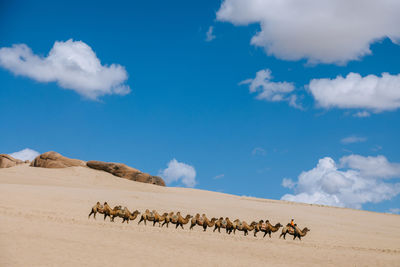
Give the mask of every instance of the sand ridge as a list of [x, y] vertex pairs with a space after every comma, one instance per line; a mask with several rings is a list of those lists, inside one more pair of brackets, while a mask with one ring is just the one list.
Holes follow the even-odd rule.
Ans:
[[[22, 165], [0, 170], [0, 266], [88, 266], [105, 265], [109, 262], [116, 266], [126, 264], [150, 266], [155, 264], [186, 266], [190, 265], [233, 266], [253, 265], [258, 266], [270, 265], [275, 266], [293, 265], [298, 266], [365, 266], [372, 265], [385, 266], [389, 265], [396, 266], [400, 259], [400, 216], [363, 211], [243, 197], [195, 189], [161, 187], [121, 179], [104, 172], [82, 167], [74, 167], [62, 169], [44, 169]], [[290, 235], [286, 240], [278, 239], [280, 231], [264, 238], [259, 234], [256, 239], [251, 232], [246, 238], [241, 231], [228, 236], [224, 231], [213, 233], [211, 229], [204, 232], [197, 226], [191, 232], [186, 224], [184, 230], [176, 229], [171, 224], [169, 228], [147, 225], [137, 225], [138, 219], [122, 225], [120, 217], [113, 222], [104, 221], [99, 213], [96, 220], [86, 218], [91, 208], [97, 201], [126, 206], [131, 210], [155, 209], [160, 213], [172, 211], [188, 214], [206, 213], [208, 217], [229, 217], [232, 221], [237, 218], [248, 222], [269, 219], [273, 225], [278, 222], [285, 224], [293, 217], [302, 229], [305, 225], [312, 230], [302, 239], [293, 241]]]

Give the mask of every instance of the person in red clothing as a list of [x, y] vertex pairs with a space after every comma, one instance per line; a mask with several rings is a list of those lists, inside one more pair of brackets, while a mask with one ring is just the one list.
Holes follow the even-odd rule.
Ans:
[[290, 224], [294, 231], [296, 230], [295, 227], [294, 219], [291, 219], [291, 220]]

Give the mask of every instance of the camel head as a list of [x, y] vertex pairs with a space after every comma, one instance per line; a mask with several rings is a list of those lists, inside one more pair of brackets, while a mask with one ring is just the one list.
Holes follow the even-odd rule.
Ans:
[[141, 213], [137, 210], [136, 210], [130, 214], [133, 215], [131, 216], [138, 215]]
[[166, 211], [165, 214], [164, 212], [162, 216], [166, 217], [167, 215], [168, 217], [168, 213]]
[[252, 226], [256, 226], [258, 223], [254, 221], [249, 225]]
[[217, 218], [213, 217], [211, 220], [212, 224], [213, 223], [218, 220]]
[[193, 217], [193, 216], [188, 214], [188, 216], [187, 214], [185, 219], [189, 219]]
[[309, 230], [306, 226], [302, 231], [304, 233], [311, 231], [310, 230], [310, 228]]
[[278, 222], [278, 223], [274, 226], [279, 228], [284, 226], [282, 225]]

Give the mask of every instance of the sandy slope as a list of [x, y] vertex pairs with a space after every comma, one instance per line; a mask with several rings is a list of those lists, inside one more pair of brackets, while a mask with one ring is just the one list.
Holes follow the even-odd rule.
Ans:
[[[400, 259], [400, 216], [362, 211], [291, 203], [261, 199], [241, 197], [199, 190], [178, 188], [166, 188], [124, 180], [102, 172], [80, 167], [64, 169], [50, 169], [34, 168], [25, 165], [0, 170], [0, 266], [111, 266], [127, 265], [131, 266], [154, 265], [168, 266], [173, 265], [239, 266], [252, 265], [261, 266], [270, 265], [327, 266], [331, 265], [348, 266], [398, 266]], [[239, 232], [235, 236], [202, 231], [198, 228], [193, 231], [137, 225], [137, 221], [122, 225], [119, 218], [112, 224], [98, 216], [97, 220], [87, 219], [90, 208], [96, 201], [108, 201], [111, 205], [122, 204], [133, 210], [155, 209], [159, 211], [180, 211], [184, 214], [205, 213], [211, 217], [228, 216], [233, 219], [240, 218], [249, 221], [269, 218], [272, 223], [280, 222], [284, 224], [294, 217], [301, 227], [307, 226], [312, 230], [302, 241], [284, 240], [278, 238], [279, 234], [275, 233], [271, 238], [253, 237], [252, 233], [246, 238]]]

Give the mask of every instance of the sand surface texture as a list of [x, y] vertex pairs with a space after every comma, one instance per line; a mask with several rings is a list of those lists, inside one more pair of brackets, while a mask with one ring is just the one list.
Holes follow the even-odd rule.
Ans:
[[[280, 201], [242, 197], [219, 193], [185, 188], [167, 188], [134, 182], [115, 177], [107, 173], [82, 167], [74, 167], [63, 169], [43, 169], [23, 165], [0, 170], [0, 266], [172, 266], [288, 266], [400, 266], [400, 216], [348, 209], [326, 207], [315, 205], [297, 204]], [[191, 232], [186, 224], [184, 230], [175, 229], [173, 224], [168, 228], [153, 227], [151, 223], [137, 226], [138, 219], [122, 225], [120, 217], [113, 223], [104, 220], [99, 213], [96, 220], [87, 218], [91, 208], [97, 201], [106, 201], [112, 206], [120, 204], [134, 210], [155, 209], [160, 213], [179, 210], [183, 214], [206, 213], [208, 217], [230, 217], [232, 221], [237, 218], [250, 222], [254, 220], [269, 219], [273, 225], [278, 222], [286, 224], [293, 216], [301, 228], [306, 226], [312, 230], [299, 242], [288, 235], [285, 240], [279, 238], [280, 231], [269, 237], [262, 238], [263, 233], [259, 233], [256, 239], [251, 232], [246, 238], [241, 231], [230, 235], [209, 230], [203, 232], [198, 225]]]

